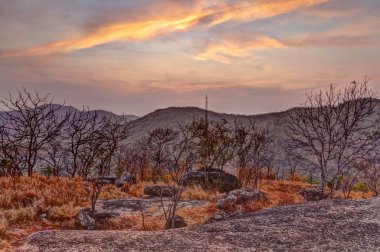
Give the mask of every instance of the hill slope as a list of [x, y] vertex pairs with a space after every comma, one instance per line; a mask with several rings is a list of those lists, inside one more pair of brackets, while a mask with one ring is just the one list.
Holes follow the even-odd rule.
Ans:
[[47, 252], [72, 251], [218, 251], [366, 251], [380, 251], [380, 198], [362, 200], [330, 200], [275, 208], [264, 210], [236, 219], [203, 225], [192, 228], [187, 228], [164, 231], [147, 232], [89, 231], [48, 231], [40, 232], [30, 236], [27, 242], [19, 251]]
[[[135, 125], [133, 139], [137, 139], [154, 129], [160, 127], [168, 127], [177, 128], [179, 124], [184, 125], [191, 123], [195, 119], [205, 118], [205, 110], [195, 107], [170, 107], [165, 109], [160, 109], [141, 117], [134, 121]], [[220, 113], [209, 111], [208, 114], [209, 121], [219, 121], [223, 119], [231, 123], [232, 123], [236, 120], [246, 123], [250, 120], [255, 120], [259, 126], [268, 126], [276, 134], [277, 131], [281, 136], [281, 123], [284, 122], [287, 116], [286, 112], [271, 113], [258, 115], [240, 115]]]

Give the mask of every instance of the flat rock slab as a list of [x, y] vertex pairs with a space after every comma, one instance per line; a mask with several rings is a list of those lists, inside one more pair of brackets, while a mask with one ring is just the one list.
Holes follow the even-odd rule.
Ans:
[[237, 219], [212, 223], [191, 228], [186, 228], [164, 231], [147, 232], [93, 231], [45, 231], [36, 233], [30, 236], [26, 244], [17, 251], [49, 252], [64, 251], [357, 251], [380, 251], [380, 198], [376, 199], [354, 200], [327, 200], [296, 205], [263, 210]]
[[[162, 214], [161, 201], [161, 197], [147, 197], [143, 198], [136, 198], [114, 199], [102, 199], [97, 202], [96, 208], [96, 212], [100, 214], [105, 213], [120, 216], [135, 214], [140, 214], [141, 208], [149, 215], [158, 215]], [[205, 206], [210, 202], [202, 200], [182, 200], [178, 202], [178, 209], [189, 208]], [[162, 198], [163, 205], [167, 208], [168, 205], [172, 204], [171, 198]]]

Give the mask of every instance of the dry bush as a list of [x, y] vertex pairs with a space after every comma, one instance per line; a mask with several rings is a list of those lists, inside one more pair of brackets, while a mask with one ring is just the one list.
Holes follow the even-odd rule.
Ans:
[[184, 208], [177, 210], [177, 214], [183, 217], [186, 222], [189, 226], [193, 225], [197, 225], [203, 223], [207, 220], [211, 218], [218, 210], [215, 204], [216, 203], [210, 203], [209, 205], [191, 208]]
[[299, 194], [305, 189], [311, 187], [310, 184], [305, 183], [301, 182], [291, 181], [273, 181], [269, 180], [263, 182], [261, 190], [265, 192], [269, 199], [269, 207], [296, 204], [304, 202], [303, 196]]
[[12, 246], [7, 240], [0, 238], [0, 251], [11, 251], [12, 247]]
[[196, 186], [194, 187], [188, 187], [182, 192], [181, 197], [182, 199], [191, 200], [206, 200], [212, 202], [213, 202], [222, 197], [224, 194], [219, 193], [218, 191], [212, 190], [205, 190], [200, 187]]
[[[0, 177], [0, 214], [4, 219], [0, 219], [0, 229], [5, 227], [4, 223], [8, 223], [8, 228], [25, 230], [21, 234], [8, 231], [5, 238], [10, 245], [21, 244], [29, 233], [50, 228], [69, 227], [73, 226], [71, 218], [78, 212], [80, 207], [88, 205], [88, 192], [89, 184], [79, 178], [64, 178], [36, 176], [30, 177], [21, 177], [17, 178], [5, 177]], [[37, 218], [42, 214], [46, 214], [49, 220]]]
[[129, 185], [127, 184], [120, 188], [119, 188], [114, 185], [110, 184], [109, 185], [105, 185], [102, 189], [99, 196], [100, 199], [109, 199], [124, 198], [129, 197], [128, 193], [129, 189]]
[[0, 237], [3, 237], [5, 234], [8, 228], [8, 223], [7, 219], [3, 216], [1, 216], [0, 219]]
[[72, 202], [71, 203], [62, 205], [60, 206], [55, 206], [50, 209], [48, 213], [48, 218], [54, 220], [69, 220], [74, 218], [79, 212], [81, 208], [82, 207], [76, 206], [74, 206]]
[[11, 224], [23, 223], [28, 221], [32, 221], [35, 219], [36, 215], [36, 213], [33, 207], [24, 207], [22, 208], [14, 208], [10, 209], [2, 210], [2, 215], [5, 216], [6, 220]]
[[[352, 191], [350, 194], [349, 199], [358, 199], [369, 198], [373, 197], [371, 193], [369, 192], [358, 192]], [[335, 191], [334, 198], [342, 199], [345, 199], [343, 192], [339, 191], [337, 191], [336, 193]]]
[[242, 206], [241, 212], [254, 212], [262, 209], [266, 207], [270, 206], [270, 202], [265, 201], [261, 200], [263, 201], [258, 201], [254, 202], [252, 201], [248, 202]]

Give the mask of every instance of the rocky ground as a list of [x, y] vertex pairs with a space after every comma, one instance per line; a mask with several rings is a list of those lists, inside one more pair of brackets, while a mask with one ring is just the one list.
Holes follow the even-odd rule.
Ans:
[[62, 251], [380, 251], [380, 198], [376, 199], [354, 200], [329, 200], [269, 209], [250, 214], [232, 220], [211, 223], [191, 228], [186, 228], [164, 231], [147, 232], [89, 231], [44, 231], [31, 235], [25, 245], [17, 251], [49, 252]]
[[[137, 198], [131, 197], [133, 198], [117, 199], [101, 199], [97, 202], [96, 211], [99, 214], [107, 214], [115, 216], [124, 216], [132, 214], [139, 214], [142, 208], [146, 213], [150, 213], [153, 215], [162, 215], [161, 198], [159, 197], [153, 197]], [[198, 207], [207, 205], [209, 201], [199, 200], [183, 200], [178, 203], [178, 209]], [[163, 204], [166, 209], [169, 204], [173, 204], [171, 198], [162, 198]]]

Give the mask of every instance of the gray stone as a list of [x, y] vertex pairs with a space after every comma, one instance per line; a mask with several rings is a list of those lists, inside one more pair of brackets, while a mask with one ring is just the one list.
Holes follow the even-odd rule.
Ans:
[[121, 187], [125, 185], [124, 184], [128, 183], [129, 184], [135, 184], [136, 182], [136, 177], [130, 173], [128, 172], [123, 172], [119, 177], [115, 179], [115, 184], [117, 187]]
[[223, 171], [219, 171], [215, 169], [208, 171], [201, 170], [199, 171], [193, 171], [186, 174], [180, 180], [183, 185], [188, 186], [200, 186], [205, 189], [216, 189], [220, 192], [229, 192], [233, 190], [237, 189], [241, 187], [238, 178], [234, 175]]
[[[180, 215], [175, 215], [173, 219], [173, 217], [169, 219], [169, 220], [166, 226], [166, 229], [180, 228], [187, 227], [187, 224], [183, 218], [184, 217], [178, 216]], [[172, 226], [172, 222], [174, 218], [174, 226]]]
[[82, 209], [80, 211], [76, 217], [76, 223], [83, 228], [85, 228], [88, 230], [93, 230], [95, 227], [95, 220], [90, 216], [86, 210]]
[[325, 199], [328, 197], [322, 190], [313, 188], [307, 188], [309, 189], [305, 189], [301, 194], [307, 202], [308, 201], [317, 201]]
[[232, 191], [223, 199], [218, 200], [217, 205], [218, 208], [222, 210], [227, 211], [232, 208], [230, 207], [239, 205], [244, 206], [253, 202], [260, 202], [264, 203], [269, 201], [268, 197], [265, 194], [265, 193], [258, 189], [238, 189], [233, 191]]
[[144, 194], [151, 196], [167, 197], [171, 197], [175, 195], [177, 191], [176, 188], [175, 188], [171, 186], [160, 186], [156, 185], [154, 186], [146, 186], [144, 189]]

